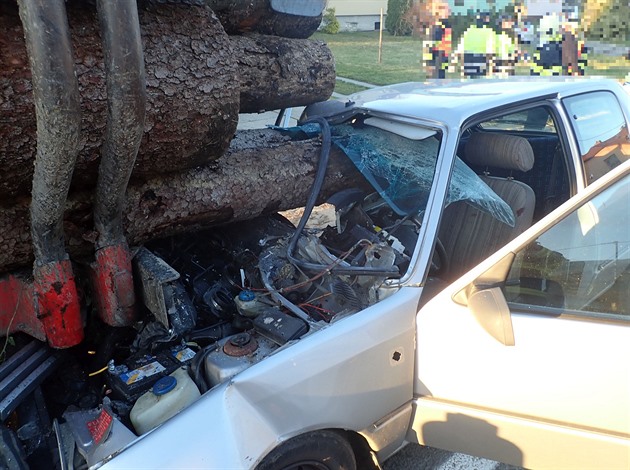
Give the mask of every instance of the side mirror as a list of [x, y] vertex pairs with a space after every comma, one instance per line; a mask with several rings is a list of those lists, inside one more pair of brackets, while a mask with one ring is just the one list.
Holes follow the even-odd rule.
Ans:
[[515, 346], [514, 334], [510, 311], [503, 293], [498, 285], [503, 284], [511, 268], [515, 255], [511, 252], [503, 258], [466, 287], [453, 296], [453, 300], [459, 304], [467, 306], [481, 327], [493, 337], [506, 346]]
[[488, 288], [474, 291], [468, 298], [468, 307], [479, 324], [493, 337], [506, 346], [515, 346], [514, 332], [510, 312], [504, 295], [499, 287]]

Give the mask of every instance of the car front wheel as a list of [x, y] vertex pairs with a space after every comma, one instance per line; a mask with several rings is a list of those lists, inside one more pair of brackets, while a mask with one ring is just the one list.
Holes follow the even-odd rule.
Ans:
[[356, 470], [356, 462], [354, 453], [350, 444], [338, 433], [334, 431], [322, 430], [302, 434], [287, 441], [268, 454], [258, 466], [256, 470]]

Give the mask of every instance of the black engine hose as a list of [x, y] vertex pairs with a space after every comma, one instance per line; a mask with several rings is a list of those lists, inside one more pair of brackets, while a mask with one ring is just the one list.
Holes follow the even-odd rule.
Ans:
[[307, 262], [296, 258], [294, 254], [299, 238], [300, 237], [316, 203], [324, 182], [330, 154], [331, 146], [331, 133], [330, 126], [327, 120], [320, 116], [316, 116], [304, 122], [307, 123], [314, 122], [320, 125], [322, 136], [322, 142], [318, 166], [314, 181], [301, 218], [287, 248], [287, 257], [291, 263], [304, 269], [316, 271], [323, 271], [328, 270], [336, 274], [351, 275], [394, 276], [400, 276], [398, 269], [384, 270], [380, 268], [358, 267], [346, 268], [342, 266], [332, 266]]
[[239, 332], [240, 331], [233, 327], [231, 323], [225, 322], [192, 331], [186, 337], [187, 341], [200, 342], [200, 341], [215, 342], [221, 340], [221, 339]]
[[199, 389], [200, 393], [203, 394], [210, 389], [210, 385], [207, 380], [205, 373], [205, 360], [207, 356], [218, 348], [218, 344], [214, 343], [204, 348], [195, 355], [190, 365], [190, 372], [189, 374]]
[[320, 125], [322, 136], [322, 142], [319, 160], [317, 170], [310, 193], [304, 208], [304, 211], [287, 249], [287, 256], [290, 261], [298, 266], [307, 267], [303, 264], [316, 266], [316, 269], [321, 269], [321, 266], [310, 263], [306, 263], [293, 257], [293, 252], [316, 203], [324, 181], [329, 160], [331, 145], [331, 133], [328, 121], [322, 117], [315, 117], [305, 122], [315, 122]]

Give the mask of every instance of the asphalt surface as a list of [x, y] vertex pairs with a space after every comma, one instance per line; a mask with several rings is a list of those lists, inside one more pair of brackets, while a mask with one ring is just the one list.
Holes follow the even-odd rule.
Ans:
[[383, 470], [498, 470], [522, 470], [522, 468], [501, 463], [464, 454], [450, 452], [435, 448], [422, 446], [414, 444], [409, 444], [404, 448], [385, 462], [383, 466]]

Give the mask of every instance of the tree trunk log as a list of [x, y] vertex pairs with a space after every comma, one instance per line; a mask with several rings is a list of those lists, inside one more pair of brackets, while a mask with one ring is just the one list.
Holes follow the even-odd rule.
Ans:
[[240, 95], [240, 112], [249, 113], [307, 105], [316, 102], [325, 101], [331, 96], [334, 89], [336, 76], [334, 58], [331, 52], [323, 42], [304, 39], [289, 40], [282, 38], [252, 34], [245, 36], [230, 36], [238, 66], [241, 90]]
[[[238, 132], [225, 156], [205, 166], [153, 178], [141, 183], [137, 182], [128, 188], [124, 216], [127, 240], [132, 244], [139, 244], [148, 240], [240, 220], [245, 220], [268, 213], [303, 206], [310, 191], [319, 158], [320, 146], [319, 139], [291, 140], [270, 129]], [[28, 264], [33, 259], [29, 227], [28, 200], [24, 200], [13, 206], [0, 209], [0, 273]], [[65, 215], [65, 227], [68, 250], [73, 258], [89, 255], [93, 249], [92, 194], [84, 192], [70, 194]], [[321, 203], [334, 192], [352, 185], [365, 186], [365, 181], [346, 157], [333, 146], [323, 190], [320, 195]]]
[[[154, 5], [141, 3], [139, 9], [146, 68], [148, 98], [145, 131], [131, 178], [145, 178], [161, 173], [192, 168], [218, 158], [225, 152], [235, 131], [238, 118], [240, 93], [244, 98], [245, 107], [241, 113], [296, 106], [327, 99], [333, 91], [335, 78], [333, 57], [323, 42], [295, 40], [260, 35], [254, 38], [228, 37], [208, 8], [181, 4]], [[30, 194], [33, 163], [36, 150], [36, 130], [29, 65], [17, 6], [0, 2], [0, 167], [4, 169], [0, 179], [0, 201], [5, 204], [19, 196]], [[73, 179], [73, 190], [94, 185], [106, 123], [106, 94], [102, 52], [95, 9], [89, 5], [69, 3], [68, 10], [82, 104], [82, 142]]]
[[[154, 174], [158, 171], [173, 171], [190, 168], [221, 156], [226, 150], [235, 131], [238, 120], [239, 87], [231, 43], [217, 19], [208, 8], [185, 5], [145, 5], [139, 7], [139, 11], [146, 68], [148, 98], [145, 131], [134, 169], [135, 175]], [[30, 192], [32, 169], [36, 146], [35, 118], [28, 61], [21, 24], [15, 7], [2, 3], [0, 10], [0, 109], [2, 116], [0, 127], [0, 162], [4, 176], [0, 177], [0, 195], [1, 199]], [[105, 129], [107, 110], [102, 48], [95, 8], [71, 2], [68, 9], [76, 67], [82, 103], [82, 141], [74, 178], [74, 186], [86, 186], [94, 183]]]
[[[323, 10], [326, 4], [326, 0], [251, 0], [247, 1], [237, 0], [206, 0], [208, 5], [214, 10], [228, 34], [237, 34], [253, 32], [290, 38], [308, 38], [315, 32], [321, 23]], [[275, 11], [274, 6], [278, 9], [283, 11]]]

